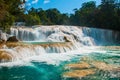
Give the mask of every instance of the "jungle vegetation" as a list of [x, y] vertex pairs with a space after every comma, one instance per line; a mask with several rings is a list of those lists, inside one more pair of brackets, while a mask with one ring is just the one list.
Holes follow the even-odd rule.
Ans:
[[[97, 6], [96, 5], [95, 1], [91, 1], [83, 3], [82, 5], [83, 6], [78, 9], [74, 9], [74, 13], [70, 14], [66, 13], [62, 13], [58, 10], [55, 8], [50, 9], [46, 10], [41, 9], [43, 8], [39, 8], [37, 9], [32, 7], [31, 9], [27, 10], [25, 8], [25, 0], [21, 1], [22, 0], [0, 0], [0, 28], [3, 28], [5, 30], [9, 29], [10, 26], [13, 25], [14, 22], [25, 22], [26, 24], [26, 26], [39, 25], [68, 25], [83, 26], [94, 27], [108, 29], [120, 30], [120, 1], [118, 0], [101, 0], [101, 4]], [[27, 12], [27, 13], [24, 12], [28, 11]]]

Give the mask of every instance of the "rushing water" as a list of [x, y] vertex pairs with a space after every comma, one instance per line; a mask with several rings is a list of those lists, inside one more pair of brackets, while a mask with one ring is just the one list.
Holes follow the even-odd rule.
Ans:
[[15, 28], [11, 28], [11, 35], [15, 35], [19, 40], [30, 41], [35, 41], [46, 42], [44, 41], [49, 42], [62, 42], [67, 41], [63, 38], [67, 37], [65, 38], [69, 41], [71, 41], [75, 43], [76, 41], [79, 42], [84, 45], [96, 45], [94, 44], [99, 45], [108, 45], [119, 44], [120, 42], [120, 36], [119, 38], [120, 32], [118, 31], [107, 30], [101, 29], [92, 28], [82, 27], [79, 28], [75, 26], [37, 26], [32, 28], [19, 27]]
[[[82, 57], [85, 56], [92, 58], [95, 62], [96, 60], [104, 62], [111, 64], [115, 65], [113, 66], [119, 66], [120, 68], [120, 50], [118, 49], [114, 50], [110, 50], [109, 47], [106, 51], [105, 47], [101, 49], [100, 48], [96, 48], [96, 49], [91, 47], [91, 49], [89, 48], [83, 48], [87, 50], [84, 50], [76, 51], [65, 53], [58, 54], [54, 53], [50, 54], [45, 54], [38, 56], [31, 57], [23, 60], [21, 61], [12, 62], [4, 63], [0, 64], [0, 80], [78, 80], [80, 79], [76, 79], [63, 77], [63, 73], [66, 72], [65, 67], [64, 69], [65, 65], [66, 64], [80, 62]], [[113, 72], [98, 70], [94, 75], [92, 75], [85, 77], [82, 79], [80, 80], [119, 80], [120, 76], [119, 77], [120, 73], [119, 71]]]
[[[12, 57], [12, 60], [8, 61], [4, 60], [1, 61], [0, 66], [0, 80], [120, 80], [120, 46], [112, 46], [108, 45], [108, 43], [117, 45], [119, 41], [119, 34], [118, 32], [114, 33], [115, 32], [107, 30], [107, 34], [104, 34], [106, 30], [102, 30], [91, 28], [80, 28], [68, 26], [40, 26], [42, 27], [24, 28], [12, 28], [11, 30], [11, 34], [17, 36], [18, 40], [22, 40], [22, 46], [21, 44], [17, 44], [17, 46], [13, 47], [9, 47], [7, 44], [5, 48], [0, 49], [0, 51], [4, 51]], [[69, 75], [65, 76], [65, 74], [75, 70], [79, 71], [84, 70], [94, 70], [94, 74], [91, 74], [80, 77], [69, 76]], [[79, 68], [81, 69], [75, 68], [73, 69], [66, 65], [79, 63], [83, 62], [88, 64], [91, 66], [88, 68]], [[104, 44], [109, 46], [95, 46], [98, 45], [104, 45]], [[82, 65], [83, 67], [86, 65]], [[80, 76], [83, 75], [82, 73]], [[92, 64], [95, 63], [97, 64]]]

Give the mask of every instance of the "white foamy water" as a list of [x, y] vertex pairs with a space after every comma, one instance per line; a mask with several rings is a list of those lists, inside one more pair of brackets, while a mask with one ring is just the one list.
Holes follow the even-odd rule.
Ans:
[[[70, 61], [71, 59], [76, 57], [79, 56], [87, 56], [92, 53], [98, 54], [97, 53], [108, 55], [116, 56], [120, 56], [120, 54], [118, 54], [113, 51], [113, 53], [109, 53], [108, 50], [101, 49], [101, 45], [100, 47], [98, 46], [93, 46], [89, 47], [87, 46], [83, 46], [85, 47], [81, 47], [77, 50], [74, 50], [66, 52], [60, 53], [48, 53], [44, 52], [44, 49], [39, 51], [39, 49], [35, 51], [37, 51], [37, 55], [33, 55], [31, 54], [30, 56], [30, 52], [32, 53], [36, 53], [31, 51], [32, 50], [27, 50], [24, 48], [21, 50], [20, 48], [17, 54], [13, 52], [12, 53], [13, 55], [16, 54], [16, 56], [12, 57], [16, 59], [11, 62], [0, 63], [1, 68], [3, 66], [13, 67], [14, 66], [27, 66], [31, 65], [29, 66], [35, 66], [30, 62], [37, 62], [41, 63], [43, 62], [47, 64], [58, 65], [62, 62], [66, 61]], [[9, 48], [8, 51], [10, 50], [11, 51]]]
[[[118, 32], [114, 33], [113, 31], [108, 30], [97, 29], [93, 28], [89, 28], [83, 27], [85, 28], [80, 28], [73, 26], [38, 26], [36, 27], [31, 28], [21, 27], [15, 27], [11, 28], [11, 35], [15, 36], [21, 41], [26, 44], [29, 43], [30, 43], [29, 45], [25, 46], [19, 46], [12, 48], [8, 48], [6, 45], [6, 48], [0, 49], [0, 51], [5, 51], [5, 54], [3, 55], [7, 55], [13, 58], [9, 62], [3, 59], [4, 60], [1, 60], [0, 66], [5, 66], [3, 65], [10, 66], [7, 64], [11, 64], [15, 65], [18, 63], [22, 64], [22, 63], [26, 65], [26, 64], [32, 62], [30, 61], [45, 62], [48, 64], [59, 65], [60, 62], [69, 60], [73, 57], [79, 55], [86, 55], [89, 53], [96, 52], [103, 53], [107, 53], [107, 51], [103, 50], [97, 50], [98, 47], [94, 47], [95, 45], [103, 43], [107, 43], [108, 40], [108, 43], [112, 43], [115, 41], [119, 40], [118, 36], [119, 34]], [[48, 44], [34, 46], [33, 44], [39, 44], [39, 42], [50, 42], [54, 43], [54, 45]], [[55, 42], [61, 42], [61, 45], [60, 43], [58, 44]], [[106, 32], [107, 31], [107, 34]], [[113, 36], [110, 36], [111, 35]]]
[[84, 34], [88, 36], [93, 38], [95, 43], [97, 44], [95, 45], [104, 45], [115, 44], [119, 44], [120, 43], [120, 39], [119, 35], [120, 37], [120, 32], [118, 31], [111, 30], [103, 29], [91, 28], [83, 27], [82, 29]]
[[90, 45], [88, 46], [97, 45], [102, 45], [111, 44], [120, 43], [120, 37], [119, 39], [120, 32], [116, 31], [101, 29], [92, 28], [82, 27], [70, 26], [66, 26], [58, 25], [60, 26], [55, 25], [53, 26], [35, 26], [31, 28], [21, 27], [15, 27], [11, 28], [11, 35], [12, 35], [16, 36], [19, 40], [26, 41], [33, 41], [50, 42], [66, 42], [66, 40], [74, 43], [78, 42], [82, 45]]
[[19, 27], [15, 28], [11, 28], [11, 35], [12, 35], [16, 36], [19, 40], [26, 41], [37, 41], [52, 42], [67, 42], [65, 41], [73, 42], [75, 44], [77, 42], [78, 42], [82, 45], [94, 45], [94, 41], [91, 37], [84, 35], [83, 30], [74, 26], [39, 26], [35, 28], [33, 28]]
[[69, 51], [65, 53], [49, 53], [37, 55], [27, 57], [27, 56], [18, 60], [10, 62], [0, 63], [0, 66], [10, 66], [8, 67], [16, 66], [31, 65], [33, 65], [31, 63], [32, 61], [37, 62], [45, 62], [47, 64], [58, 65], [62, 62], [64, 61], [68, 61], [72, 59], [74, 57], [78, 55], [84, 56], [82, 55], [88, 55], [90, 53], [94, 52], [95, 46], [93, 49], [92, 47], [90, 48], [86, 47], [82, 48], [82, 47], [78, 50]]

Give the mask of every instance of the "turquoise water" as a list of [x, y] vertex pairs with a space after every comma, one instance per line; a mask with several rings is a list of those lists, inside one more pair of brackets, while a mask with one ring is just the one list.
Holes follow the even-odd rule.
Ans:
[[28, 44], [54, 44], [58, 43], [63, 44], [67, 42], [38, 42], [40, 41], [37, 42], [33, 41], [35, 42], [29, 41], [25, 41], [27, 42], [23, 42], [21, 43]]
[[49, 65], [42, 63], [34, 63], [33, 61], [33, 63], [35, 67], [29, 66], [24, 66], [18, 67], [20, 66], [12, 67], [13, 68], [4, 67], [0, 69], [0, 80], [61, 80], [61, 76], [58, 74], [61, 74], [61, 71], [59, 67], [51, 65]]
[[[94, 75], [90, 75], [83, 78], [69, 78], [63, 77], [63, 73], [68, 71], [70, 71], [65, 69], [65, 65], [71, 63], [75, 63], [80, 62], [82, 57], [85, 56], [89, 57], [95, 61], [100, 61], [110, 64], [112, 64], [119, 67], [120, 69], [120, 51], [117, 47], [117, 49], [101, 48], [103, 49], [99, 49], [93, 52], [91, 52], [88, 54], [87, 55], [77, 54], [76, 55], [71, 57], [71, 59], [63, 61], [62, 60], [59, 64], [55, 65], [57, 64], [48, 64], [47, 62], [43, 61], [44, 62], [35, 61], [33, 60], [29, 62], [31, 64], [25, 65], [21, 65], [7, 66], [1, 66], [0, 69], [0, 80], [120, 80], [120, 71], [117, 71], [119, 70], [113, 72], [98, 70], [97, 71]], [[55, 57], [54, 55], [53, 57]], [[12, 65], [12, 63], [10, 64]]]

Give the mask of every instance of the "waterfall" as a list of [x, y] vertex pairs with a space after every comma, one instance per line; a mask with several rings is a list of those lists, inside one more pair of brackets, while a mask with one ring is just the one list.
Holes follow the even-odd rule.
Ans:
[[74, 44], [78, 42], [82, 45], [90, 45], [88, 46], [94, 45], [94, 42], [92, 38], [84, 34], [82, 29], [80, 29], [74, 26], [36, 26], [38, 27], [29, 28], [23, 27], [11, 28], [11, 35], [12, 35], [16, 36], [19, 40], [26, 41], [37, 41], [41, 42], [39, 41], [46, 42], [73, 42]]
[[6, 41], [7, 39], [7, 34], [2, 32], [0, 29], [0, 40], [2, 40]]
[[92, 37], [97, 45], [104, 45], [115, 44], [119, 44], [120, 43], [120, 39], [119, 35], [120, 37], [120, 32], [119, 31], [107, 30], [103, 29], [91, 28], [83, 27], [82, 29], [84, 34], [87, 36]]
[[21, 42], [9, 43], [9, 42], [5, 44], [1, 44], [0, 47], [0, 62], [2, 62], [15, 61], [20, 60], [34, 56], [39, 56], [43, 54], [56, 53], [65, 53], [69, 51], [78, 50], [79, 48], [79, 51], [81, 47], [88, 46], [100, 45], [107, 44], [111, 44], [117, 42], [119, 42], [120, 38], [119, 37], [120, 33], [110, 30], [99, 29], [93, 28], [82, 27], [70, 26], [60, 26], [54, 25], [56, 26], [34, 26], [29, 28], [27, 27], [12, 27], [11, 30], [11, 35], [16, 36], [20, 41]]
[[41, 42], [39, 41], [46, 42], [64, 42], [69, 41], [74, 43], [78, 42], [82, 45], [89, 45], [89, 46], [97, 44], [95, 45], [102, 45], [115, 44], [120, 43], [120, 36], [119, 38], [120, 32], [116, 31], [102, 29], [92, 28], [83, 27], [69, 26], [59, 26], [55, 25], [57, 26], [35, 26], [31, 28], [21, 27], [14, 28], [16, 27], [11, 28], [11, 35], [12, 35], [16, 36], [19, 40], [26, 41], [37, 41]]
[[[38, 44], [34, 45], [30, 44], [20, 44], [14, 43], [10, 44], [9, 42], [7, 45], [6, 43], [6, 48], [0, 49], [0, 62], [4, 62], [15, 61], [20, 60], [31, 57], [35, 56], [39, 56], [43, 54], [56, 53], [64, 53], [69, 51], [76, 50], [77, 48], [76, 46], [71, 43], [56, 43], [42, 44]], [[15, 46], [13, 47], [12, 45], [13, 45]]]

